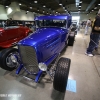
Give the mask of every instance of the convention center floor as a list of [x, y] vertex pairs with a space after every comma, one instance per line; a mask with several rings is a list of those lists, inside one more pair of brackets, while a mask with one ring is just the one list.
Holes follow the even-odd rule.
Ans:
[[96, 51], [94, 51], [95, 56], [91, 57], [85, 55], [85, 52], [90, 40], [89, 36], [91, 35], [87, 34], [89, 35], [84, 35], [84, 29], [81, 29], [78, 33], [75, 38], [74, 46], [68, 46], [62, 56], [65, 57], [69, 58], [71, 59], [71, 63], [68, 81], [68, 83], [66, 87], [66, 93], [61, 93], [53, 89], [53, 83], [49, 80], [49, 76], [47, 75], [41, 79], [42, 80], [38, 83], [35, 83], [34, 80], [26, 78], [24, 71], [21, 72], [20, 75], [16, 75], [15, 73], [15, 69], [13, 72], [6, 71], [0, 68], [0, 100], [100, 100], [100, 46], [98, 52]]

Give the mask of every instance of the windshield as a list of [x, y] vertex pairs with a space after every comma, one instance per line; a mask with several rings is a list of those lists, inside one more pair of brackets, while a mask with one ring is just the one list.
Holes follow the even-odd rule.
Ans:
[[66, 20], [37, 20], [36, 23], [37, 26], [40, 27], [64, 27], [65, 29], [66, 25]]

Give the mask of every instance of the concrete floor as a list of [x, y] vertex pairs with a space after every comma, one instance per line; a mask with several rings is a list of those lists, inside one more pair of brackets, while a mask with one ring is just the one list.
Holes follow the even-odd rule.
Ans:
[[[31, 80], [28, 80], [22, 77], [23, 73], [23, 72], [18, 76], [15, 75], [15, 71], [11, 72], [6, 71], [2, 69], [0, 69], [0, 100], [100, 100], [100, 55], [99, 56], [97, 52], [93, 52], [96, 54], [94, 57], [89, 57], [84, 54], [86, 49], [88, 45], [89, 39], [89, 35], [84, 36], [84, 30], [82, 28], [78, 34], [77, 33], [76, 40], [73, 47], [68, 47], [62, 56], [66, 57], [71, 59], [71, 65], [70, 69], [69, 78], [70, 79], [76, 80], [76, 93], [75, 93], [68, 91], [64, 94], [57, 91], [53, 89], [52, 83], [48, 80], [48, 76], [46, 76], [42, 79], [40, 83], [35, 83]], [[2, 97], [2, 94], [6, 94], [8, 95], [15, 94], [19, 94], [19, 97], [11, 96], [13, 97]], [[98, 52], [100, 53], [100, 51]]]

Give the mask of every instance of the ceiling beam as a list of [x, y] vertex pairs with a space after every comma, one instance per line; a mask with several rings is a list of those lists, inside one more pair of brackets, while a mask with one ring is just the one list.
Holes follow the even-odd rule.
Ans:
[[91, 2], [86, 9], [87, 12], [91, 7], [96, 1], [97, 0], [92, 0]]

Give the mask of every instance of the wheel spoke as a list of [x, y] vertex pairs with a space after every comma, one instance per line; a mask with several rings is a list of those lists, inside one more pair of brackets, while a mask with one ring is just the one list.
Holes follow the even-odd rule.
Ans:
[[[11, 53], [7, 56], [6, 61], [7, 66], [11, 68], [13, 68], [17, 66], [18, 64], [18, 62], [14, 63], [11, 58], [11, 56], [15, 56], [16, 55], [19, 59], [19, 54], [16, 52], [12, 52], [14, 53]], [[17, 59], [17, 58], [16, 57], [16, 59]]]

